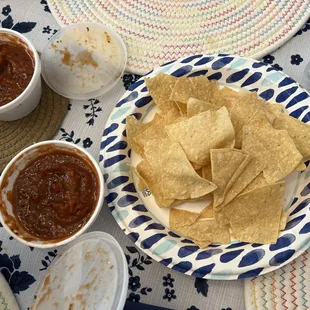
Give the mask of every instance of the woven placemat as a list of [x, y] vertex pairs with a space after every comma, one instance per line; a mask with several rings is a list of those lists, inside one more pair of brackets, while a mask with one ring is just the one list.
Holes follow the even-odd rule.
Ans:
[[245, 280], [245, 294], [246, 310], [267, 310], [271, 309], [276, 310], [286, 310], [291, 309], [302, 310], [306, 310], [310, 309], [310, 252], [308, 249], [299, 257], [288, 264], [277, 270], [255, 278]]
[[95, 0], [80, 1], [72, 0], [48, 0], [49, 7], [57, 21], [62, 25], [82, 22], [93, 22], [105, 24], [115, 29], [125, 41], [128, 51], [128, 58], [127, 71], [139, 74], [144, 74], [154, 68], [168, 61], [191, 55], [205, 53], [230, 53], [259, 59], [279, 47], [296, 33], [304, 24], [310, 15], [310, 0], [222, 0], [218, 1], [202, 0], [129, 0], [124, 1], [108, 0], [101, 1]]
[[21, 119], [9, 122], [0, 121], [0, 173], [9, 161], [20, 151], [33, 143], [51, 139], [55, 136], [68, 110], [68, 104], [69, 100], [59, 95], [51, 89], [42, 81], [42, 94], [41, 101], [32, 113]]

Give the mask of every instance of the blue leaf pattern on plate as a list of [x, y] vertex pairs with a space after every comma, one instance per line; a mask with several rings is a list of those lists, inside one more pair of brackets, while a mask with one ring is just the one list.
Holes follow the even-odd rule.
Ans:
[[179, 77], [183, 76], [190, 72], [192, 70], [192, 66], [191, 65], [188, 65], [184, 66], [171, 73], [172, 76]]
[[243, 70], [236, 72], [232, 74], [226, 79], [226, 83], [235, 83], [241, 80], [248, 74], [249, 70], [250, 69], [243, 69]]
[[231, 63], [234, 58], [235, 57], [226, 57], [222, 58], [214, 62], [213, 63], [211, 67], [213, 70], [217, 70], [221, 69], [230, 63]]
[[227, 263], [233, 260], [241, 254], [244, 250], [242, 249], [239, 250], [231, 251], [223, 254], [221, 255], [220, 260], [222, 263]]
[[254, 73], [242, 83], [241, 87], [245, 87], [255, 83], [262, 77], [262, 73], [260, 72], [256, 72]]
[[148, 249], [150, 248], [159, 241], [163, 238], [167, 236], [168, 235], [161, 233], [157, 233], [159, 234], [154, 234], [154, 235], [145, 239], [141, 242], [141, 247], [144, 249]]
[[276, 243], [271, 245], [269, 247], [271, 251], [279, 250], [279, 249], [287, 247], [293, 243], [296, 239], [296, 237], [292, 234], [287, 234], [278, 238]]
[[199, 250], [199, 247], [197, 246], [183, 246], [185, 247], [181, 247], [178, 252], [178, 256], [182, 258], [190, 255], [194, 253], [198, 250]]
[[295, 250], [288, 250], [281, 252], [277, 254], [270, 260], [269, 264], [272, 266], [278, 266], [282, 264], [286, 261], [292, 257], [295, 252]]
[[255, 264], [261, 260], [264, 256], [265, 254], [265, 250], [261, 249], [256, 249], [243, 256], [238, 266], [239, 267], [244, 267], [249, 266]]

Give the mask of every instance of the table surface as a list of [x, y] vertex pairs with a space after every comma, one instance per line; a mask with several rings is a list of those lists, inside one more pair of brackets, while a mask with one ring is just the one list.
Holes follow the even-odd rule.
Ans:
[[[114, 236], [122, 246], [128, 261], [129, 271], [128, 300], [132, 302], [139, 302], [174, 309], [186, 309], [195, 310], [199, 309], [240, 310], [245, 309], [243, 281], [220, 281], [196, 279], [171, 270], [147, 257], [143, 252], [139, 251], [125, 235], [119, 227], [105, 205], [104, 205], [100, 214], [90, 230], [104, 231]], [[130, 85], [139, 78], [139, 76], [125, 73], [115, 87], [104, 96], [83, 101], [70, 101], [68, 112], [59, 132], [55, 138], [72, 142], [82, 146], [96, 158], [98, 158], [101, 137], [107, 120], [114, 106]], [[57, 255], [59, 249], [39, 250], [22, 245], [7, 234], [4, 228], [0, 228], [0, 270], [6, 277], [16, 297], [21, 309], [28, 309], [34, 297], [34, 293], [39, 282], [44, 276], [49, 265]], [[2, 27], [12, 28], [25, 34], [34, 44], [40, 52], [48, 39], [60, 28], [48, 8], [46, 0], [0, 0], [0, 22]], [[275, 66], [301, 83], [303, 70], [310, 59], [309, 47], [310, 37], [310, 19], [304, 27], [287, 43], [271, 55], [266, 55], [262, 61]]]

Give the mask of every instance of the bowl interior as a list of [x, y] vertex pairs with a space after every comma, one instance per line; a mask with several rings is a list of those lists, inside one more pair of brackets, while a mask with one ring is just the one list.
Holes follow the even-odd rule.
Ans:
[[[42, 143], [29, 147], [15, 157], [8, 165], [3, 172], [0, 181], [0, 189], [1, 193], [0, 202], [0, 219], [3, 225], [11, 235], [22, 243], [36, 247], [44, 247], [42, 248], [54, 247], [69, 242], [82, 233], [90, 224], [95, 218], [101, 206], [103, 191], [103, 183], [100, 177], [99, 168], [94, 165], [94, 160], [88, 155], [74, 145], [64, 142], [55, 141], [55, 142]], [[93, 214], [85, 224], [85, 225], [72, 235], [62, 239], [53, 241], [45, 240], [42, 241], [26, 232], [18, 223], [14, 214], [11, 200], [14, 183], [22, 170], [33, 160], [38, 156], [44, 154], [49, 153], [52, 149], [53, 151], [58, 150], [67, 151], [77, 155], [92, 164], [94, 170], [98, 177], [99, 194], [98, 195], [97, 205], [94, 210]]]

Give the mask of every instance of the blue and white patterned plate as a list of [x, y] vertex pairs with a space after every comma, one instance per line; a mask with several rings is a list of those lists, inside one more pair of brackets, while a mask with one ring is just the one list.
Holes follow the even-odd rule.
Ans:
[[[168, 210], [156, 208], [152, 199], [146, 192], [138, 193], [135, 188], [133, 176], [128, 165], [135, 161], [136, 154], [131, 160], [131, 151], [128, 147], [126, 140], [125, 121], [127, 115], [133, 114], [142, 121], [149, 120], [154, 113], [155, 109], [143, 78], [132, 85], [117, 104], [110, 117], [101, 142], [100, 161], [104, 169], [104, 176], [107, 188], [106, 199], [110, 210], [119, 225], [133, 242], [148, 255], [168, 267], [186, 274], [198, 277], [222, 280], [239, 279], [256, 276], [277, 269], [295, 258], [310, 246], [310, 212], [309, 208], [310, 198], [310, 167], [301, 173], [294, 173], [287, 180], [287, 189], [284, 209], [289, 211], [288, 224], [274, 245], [264, 245], [241, 242], [234, 242], [228, 245], [211, 245], [206, 249], [200, 249], [189, 240], [179, 237], [164, 226], [168, 220]], [[217, 55], [197, 55], [181, 59], [158, 68], [145, 76], [152, 77], [161, 72], [177, 76], [190, 76], [205, 75], [210, 79], [217, 79], [220, 85], [225, 85], [237, 89], [242, 88], [252, 91], [257, 91], [259, 96], [270, 102], [275, 102], [283, 104], [291, 115], [307, 123], [310, 119], [310, 101], [309, 94], [292, 79], [283, 73], [264, 63], [241, 57], [222, 54]]]

